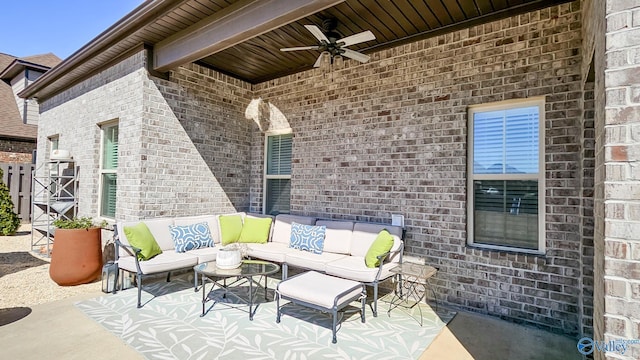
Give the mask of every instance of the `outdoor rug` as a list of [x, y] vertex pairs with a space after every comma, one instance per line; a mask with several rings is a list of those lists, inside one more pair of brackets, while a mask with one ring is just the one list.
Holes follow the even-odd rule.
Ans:
[[[207, 313], [202, 318], [202, 291], [194, 292], [192, 282], [185, 278], [176, 278], [168, 283], [164, 281], [145, 283], [143, 287], [142, 309], [136, 308], [137, 292], [135, 288], [76, 303], [77, 307], [148, 359], [375, 359], [417, 359], [456, 312], [441, 310], [436, 313], [426, 304], [422, 303], [423, 327], [419, 323], [419, 314], [417, 306], [410, 310], [396, 309], [387, 314], [388, 303], [378, 300], [378, 317], [373, 317], [369, 305], [366, 310], [366, 323], [362, 324], [359, 313], [347, 314], [337, 332], [337, 344], [332, 344], [331, 315], [289, 303], [282, 310], [281, 323], [276, 323], [276, 303], [273, 296], [276, 280], [270, 278], [266, 301], [262, 289], [257, 294], [259, 305], [253, 321], [249, 321], [246, 305], [223, 304], [222, 302], [237, 302], [233, 296], [221, 297], [221, 291], [215, 290], [209, 297], [216, 300], [207, 302]], [[248, 285], [234, 288], [234, 292], [242, 296], [248, 295]]]

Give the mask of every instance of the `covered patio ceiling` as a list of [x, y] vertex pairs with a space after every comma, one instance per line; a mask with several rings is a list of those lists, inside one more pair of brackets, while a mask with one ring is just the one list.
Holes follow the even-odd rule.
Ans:
[[317, 50], [282, 52], [280, 48], [318, 44], [316, 40], [304, 26], [312, 24], [322, 27], [323, 19], [337, 19], [336, 31], [343, 37], [369, 30], [374, 34], [376, 39], [350, 46], [349, 49], [369, 54], [384, 48], [392, 47], [471, 26], [571, 1], [569, 0], [245, 0], [148, 0], [44, 75], [19, 95], [26, 98], [46, 99], [129, 56], [134, 51], [139, 51], [142, 45], [153, 50], [155, 61], [153, 70], [165, 72], [185, 63], [194, 62], [253, 84], [259, 83], [312, 68], [319, 54]]
[[290, 52], [280, 52], [280, 48], [308, 45], [313, 45], [318, 42], [303, 25], [314, 24], [321, 28], [324, 19], [337, 19], [336, 31], [343, 37], [369, 30], [374, 33], [376, 40], [350, 46], [350, 49], [369, 54], [381, 49], [400, 45], [440, 34], [561, 3], [569, 1], [544, 0], [352, 0], [348, 0], [281, 27], [199, 60], [200, 64], [252, 83], [258, 83], [312, 68], [320, 52], [314, 50]]

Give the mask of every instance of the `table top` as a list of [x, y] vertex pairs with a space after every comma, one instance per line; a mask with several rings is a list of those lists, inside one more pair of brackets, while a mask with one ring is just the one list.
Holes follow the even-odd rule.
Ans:
[[414, 263], [404, 262], [405, 263], [399, 264], [390, 270], [391, 272], [407, 276], [411, 276], [422, 279], [428, 279], [436, 274], [437, 270], [435, 267], [427, 265]]
[[206, 276], [219, 277], [250, 276], [267, 275], [273, 274], [279, 270], [280, 266], [277, 264], [265, 261], [255, 260], [243, 260], [241, 265], [237, 268], [233, 269], [222, 269], [217, 267], [215, 261], [206, 262], [195, 266], [194, 267], [195, 272]]

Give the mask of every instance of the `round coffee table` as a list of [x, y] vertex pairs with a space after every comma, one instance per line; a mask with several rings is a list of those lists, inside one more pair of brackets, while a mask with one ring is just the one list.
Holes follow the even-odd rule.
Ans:
[[[260, 279], [256, 280], [253, 277], [264, 277], [264, 288], [265, 300], [268, 300], [267, 295], [267, 275], [273, 274], [280, 270], [280, 265], [271, 262], [256, 260], [243, 260], [241, 265], [237, 268], [233, 269], [226, 269], [218, 268], [215, 261], [207, 262], [194, 266], [195, 273], [201, 275], [202, 297], [202, 314], [199, 316], [204, 316], [208, 311], [205, 307], [206, 302], [210, 300], [208, 294], [212, 293], [216, 287], [224, 290], [223, 298], [231, 295], [238, 299], [242, 303], [249, 305], [249, 319], [252, 320], [258, 306], [254, 301], [255, 294], [253, 287], [254, 284], [261, 288]], [[249, 286], [249, 293], [247, 300], [229, 291], [231, 286], [245, 284], [241, 281], [245, 279]], [[213, 284], [208, 293], [205, 286], [207, 281]], [[237, 278], [232, 283], [227, 284], [228, 278]]]

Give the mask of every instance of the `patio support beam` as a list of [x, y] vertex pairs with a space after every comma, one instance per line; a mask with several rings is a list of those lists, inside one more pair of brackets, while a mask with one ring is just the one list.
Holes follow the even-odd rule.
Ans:
[[267, 32], [335, 5], [345, 0], [241, 0], [229, 6], [156, 44], [154, 48], [155, 60], [154, 69], [163, 72], [189, 62], [192, 62], [221, 51]]

